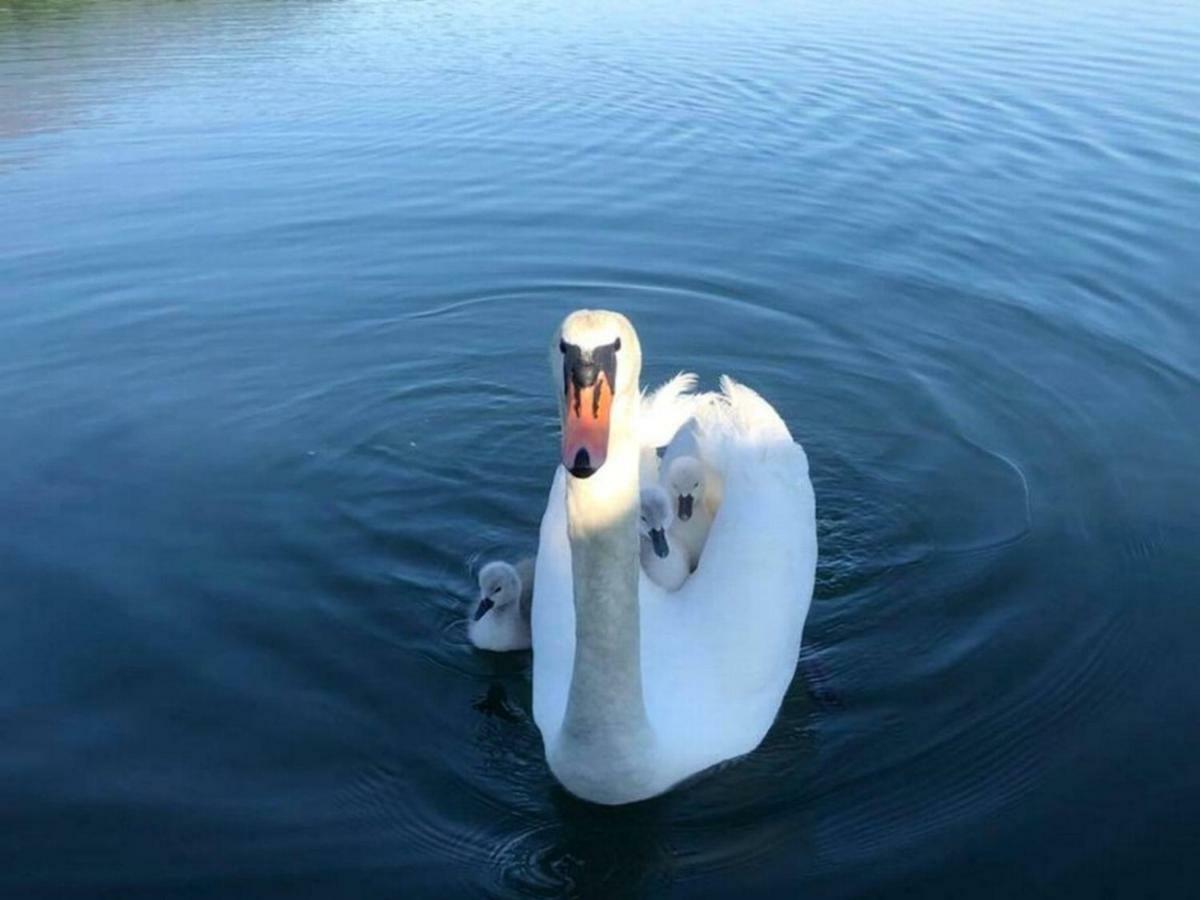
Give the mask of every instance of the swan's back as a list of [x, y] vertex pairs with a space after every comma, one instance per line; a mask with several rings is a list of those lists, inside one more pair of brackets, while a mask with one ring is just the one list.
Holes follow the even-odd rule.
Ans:
[[684, 776], [726, 758], [752, 751], [769, 729], [793, 676], [812, 593], [816, 558], [815, 509], [806, 456], [775, 411], [752, 390], [723, 378], [721, 395], [712, 395], [697, 415], [699, 453], [721, 478], [725, 492], [697, 570], [678, 592], [665, 595], [651, 583], [642, 585], [643, 667], [647, 711], [670, 764]]
[[[793, 675], [812, 593], [816, 558], [815, 507], [806, 457], [772, 407], [751, 390], [725, 378], [719, 394], [702, 395], [695, 411], [698, 452], [720, 476], [725, 492], [697, 569], [678, 591], [666, 592], [642, 573], [639, 580], [643, 688], [647, 714], [658, 743], [657, 769], [664, 788], [713, 764], [754, 749], [770, 727]], [[533, 615], [534, 665], [534, 717], [548, 745], [556, 739], [564, 716], [574, 660], [574, 612], [564, 496], [565, 472], [559, 467], [542, 524]]]

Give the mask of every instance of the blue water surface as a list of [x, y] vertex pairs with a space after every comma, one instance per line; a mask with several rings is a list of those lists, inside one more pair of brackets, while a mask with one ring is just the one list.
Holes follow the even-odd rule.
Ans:
[[[1157, 0], [926, 2], [399, 0], [0, 0], [0, 895], [7, 897], [721, 896], [1186, 897], [1200, 878], [1200, 167], [1200, 10]], [[463, 621], [479, 563], [532, 551], [558, 444], [546, 345], [559, 318], [580, 305], [619, 308], [640, 328], [649, 383], [692, 368], [709, 384], [728, 371], [770, 398], [810, 453], [822, 559], [798, 677], [761, 750], [662, 799], [613, 811], [576, 802], [553, 783], [529, 711], [529, 656], [474, 652]]]

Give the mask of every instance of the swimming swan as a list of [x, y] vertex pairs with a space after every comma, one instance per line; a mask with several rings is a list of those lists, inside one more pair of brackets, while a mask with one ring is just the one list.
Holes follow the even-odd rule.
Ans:
[[639, 533], [639, 556], [643, 570], [650, 579], [660, 586], [671, 591], [677, 590], [687, 578], [691, 570], [688, 553], [669, 535], [674, 519], [670, 497], [662, 487], [653, 485], [641, 490], [640, 495], [638, 529]]
[[535, 568], [534, 559], [525, 559], [514, 565], [503, 562], [490, 562], [481, 569], [478, 578], [480, 592], [468, 624], [468, 637], [474, 645], [482, 649], [497, 651], [523, 650], [531, 647], [530, 610], [532, 600]]
[[549, 355], [562, 423], [562, 465], [557, 469], [541, 525], [533, 608], [533, 709], [551, 772], [571, 793], [594, 802], [619, 805], [660, 794], [690, 775], [756, 748], [770, 727], [794, 673], [813, 586], [817, 549], [814, 504], [806, 457], [774, 410], [758, 394], [725, 378], [719, 394], [702, 395], [694, 410], [701, 458], [721, 479], [723, 497], [698, 568], [676, 593], [665, 591], [640, 570], [638, 533], [640, 437], [647, 425], [639, 422], [641, 353], [637, 334], [624, 316], [604, 311], [579, 311], [567, 317], [553, 337]]

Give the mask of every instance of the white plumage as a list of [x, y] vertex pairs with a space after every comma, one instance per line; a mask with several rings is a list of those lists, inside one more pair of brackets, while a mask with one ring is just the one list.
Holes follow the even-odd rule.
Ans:
[[[541, 524], [533, 620], [533, 711], [553, 770], [571, 791], [598, 802], [625, 803], [663, 792], [693, 773], [756, 748], [772, 724], [795, 670], [812, 593], [817, 552], [814, 501], [806, 456], [774, 409], [753, 390], [723, 377], [720, 392], [696, 397], [676, 389], [639, 406], [640, 478], [646, 479], [645, 447], [693, 417], [697, 455], [720, 481], [722, 497], [696, 571], [674, 593], [663, 589], [639, 569], [637, 591], [640, 691], [649, 730], [623, 744], [603, 709], [587, 718], [577, 709], [572, 721], [601, 722], [594, 726], [571, 725], [571, 734], [562, 733], [576, 671], [576, 604], [590, 602], [573, 594], [572, 543], [588, 539], [568, 530], [567, 482], [577, 480], [558, 467]], [[610, 313], [588, 313], [583, 326], [568, 318], [559, 334], [616, 328], [639, 355], [628, 362], [635, 378], [641, 362], [636, 336], [624, 318]], [[591, 681], [606, 677], [603, 639], [587, 637], [597, 649], [585, 659]], [[637, 690], [613, 663], [614, 697]], [[615, 766], [602, 756], [615, 746], [626, 759]], [[690, 386], [695, 378], [681, 375], [678, 384]], [[590, 697], [604, 691], [589, 683]], [[631, 710], [631, 721], [640, 721], [640, 710]]]
[[479, 595], [473, 604], [467, 628], [469, 638], [476, 647], [497, 652], [528, 649], [531, 645], [531, 607], [534, 586], [535, 560], [523, 559], [514, 565], [500, 561], [491, 562], [484, 566], [479, 573]]

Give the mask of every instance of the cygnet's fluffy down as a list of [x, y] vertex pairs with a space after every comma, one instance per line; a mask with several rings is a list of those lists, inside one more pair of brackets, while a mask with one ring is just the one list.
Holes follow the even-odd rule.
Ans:
[[493, 651], [527, 650], [531, 645], [531, 629], [530, 624], [534, 569], [534, 559], [525, 559], [514, 565], [499, 561], [486, 564], [479, 572], [479, 596], [474, 605], [468, 625], [468, 637], [476, 647]]
[[687, 554], [672, 539], [669, 532], [673, 519], [671, 500], [666, 492], [661, 486], [652, 486], [641, 490], [639, 515], [640, 561], [648, 577], [667, 590], [677, 590], [688, 577], [690, 570]]

